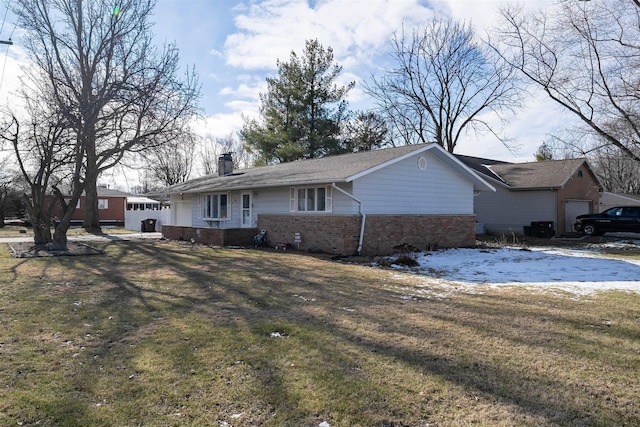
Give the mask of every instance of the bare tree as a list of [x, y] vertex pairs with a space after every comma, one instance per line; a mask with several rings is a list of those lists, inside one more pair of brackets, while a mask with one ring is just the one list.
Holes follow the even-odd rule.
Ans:
[[352, 152], [369, 151], [393, 144], [390, 138], [389, 128], [384, 117], [374, 111], [359, 112], [355, 117], [346, 122], [343, 133], [346, 147], [348, 151]]
[[600, 183], [605, 191], [629, 194], [640, 194], [640, 163], [623, 154], [620, 149], [612, 145], [608, 145], [598, 149], [591, 158], [590, 160], [595, 172], [598, 176]]
[[5, 227], [6, 212], [6, 207], [8, 202], [15, 176], [14, 172], [11, 168], [9, 164], [9, 158], [5, 158], [0, 161], [0, 228]]
[[183, 137], [172, 140], [160, 145], [152, 147], [141, 154], [145, 163], [144, 169], [148, 172], [148, 179], [155, 184], [156, 188], [169, 186], [186, 181], [190, 176], [193, 166], [195, 147], [195, 135], [191, 133], [186, 133]]
[[386, 115], [395, 136], [409, 144], [435, 141], [450, 152], [453, 152], [464, 131], [490, 132], [503, 142], [507, 141], [487, 119], [487, 115], [495, 116], [503, 124], [502, 114], [519, 106], [522, 93], [515, 78], [512, 68], [495, 56], [489, 47], [477, 39], [471, 25], [443, 19], [434, 19], [419, 31], [415, 30], [408, 34], [403, 30], [394, 36], [392, 58], [396, 66], [387, 70], [382, 77], [372, 77], [372, 82], [366, 86], [366, 91], [376, 100], [382, 114]]
[[594, 144], [598, 146], [607, 145], [616, 146], [621, 155], [640, 162], [640, 75], [637, 71], [640, 67], [640, 2], [625, 0], [602, 0], [587, 2], [562, 0], [551, 9], [526, 14], [521, 8], [505, 8], [501, 10], [503, 21], [494, 46], [501, 56], [517, 69], [531, 82], [546, 93], [548, 97], [578, 118], [594, 137]]
[[251, 163], [251, 156], [245, 149], [241, 141], [232, 134], [226, 137], [218, 138], [211, 135], [204, 137], [201, 142], [200, 155], [202, 168], [204, 175], [216, 174], [218, 166], [218, 158], [225, 153], [233, 153], [234, 168], [247, 168]]
[[80, 168], [81, 164], [73, 163], [74, 136], [69, 132], [62, 114], [50, 110], [50, 106], [33, 98], [25, 97], [28, 118], [24, 127], [13, 113], [8, 114], [2, 126], [0, 137], [11, 144], [18, 167], [27, 185], [29, 191], [25, 196], [27, 212], [34, 231], [34, 243], [39, 244], [51, 243], [56, 238], [60, 249], [66, 247], [66, 231], [59, 224], [52, 239], [51, 232], [51, 218], [54, 202], [48, 197], [53, 190], [62, 208], [63, 221], [70, 224], [71, 215], [82, 191], [77, 189], [71, 196], [71, 200], [66, 199], [59, 187], [64, 176], [75, 167]]
[[192, 70], [182, 78], [178, 77], [178, 52], [175, 46], [167, 45], [160, 51], [152, 43], [150, 19], [156, 0], [143, 0], [116, 2], [106, 0], [18, 0], [10, 5], [22, 28], [26, 31], [25, 47], [33, 64], [26, 72], [36, 87], [38, 79], [46, 79], [52, 100], [75, 136], [75, 175], [71, 181], [72, 193], [86, 191], [87, 206], [84, 227], [91, 231], [100, 231], [97, 204], [96, 182], [100, 173], [118, 164], [126, 153], [144, 150], [181, 136], [189, 118], [196, 112], [195, 103], [199, 93], [196, 75]]

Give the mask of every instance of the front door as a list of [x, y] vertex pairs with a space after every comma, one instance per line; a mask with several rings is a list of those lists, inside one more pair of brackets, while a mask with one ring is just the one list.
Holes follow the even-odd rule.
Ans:
[[253, 227], [252, 214], [252, 208], [251, 193], [243, 193], [241, 196], [242, 201], [241, 212], [241, 227]]
[[181, 226], [192, 226], [192, 204], [191, 200], [179, 200], [172, 204], [172, 225]]

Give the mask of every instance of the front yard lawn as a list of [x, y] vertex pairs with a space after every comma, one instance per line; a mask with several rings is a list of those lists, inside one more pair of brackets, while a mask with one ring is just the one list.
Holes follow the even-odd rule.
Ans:
[[161, 241], [95, 243], [106, 255], [15, 259], [4, 244], [0, 256], [0, 425], [43, 426], [317, 426], [324, 422], [331, 426], [457, 426], [570, 425], [581, 426], [640, 425], [640, 294], [614, 291], [581, 297], [556, 291], [531, 292], [520, 288], [484, 289], [480, 292], [453, 292], [440, 281], [390, 270], [336, 262], [293, 252], [209, 248]]

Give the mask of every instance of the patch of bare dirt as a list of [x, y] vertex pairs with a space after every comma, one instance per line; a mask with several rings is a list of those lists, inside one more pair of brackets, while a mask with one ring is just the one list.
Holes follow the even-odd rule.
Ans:
[[21, 242], [17, 243], [10, 243], [8, 244], [14, 257], [19, 258], [29, 258], [55, 256], [75, 256], [98, 255], [104, 254], [104, 251], [90, 246], [84, 243], [78, 242], [68, 242], [66, 250], [48, 250], [45, 244], [35, 244], [28, 242]]

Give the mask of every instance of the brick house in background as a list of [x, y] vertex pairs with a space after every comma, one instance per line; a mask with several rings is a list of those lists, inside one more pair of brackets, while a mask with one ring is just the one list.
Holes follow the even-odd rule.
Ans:
[[[100, 225], [115, 225], [122, 226], [125, 222], [125, 211], [127, 203], [127, 198], [132, 196], [131, 194], [108, 188], [105, 186], [98, 186], [97, 190], [98, 196], [98, 205]], [[84, 195], [82, 195], [79, 200], [71, 220], [72, 224], [77, 225], [83, 222], [86, 204]], [[52, 214], [52, 218], [60, 217], [61, 213], [61, 208], [57, 202]]]
[[250, 245], [258, 230], [266, 230], [270, 245], [291, 245], [302, 250], [348, 255], [358, 253], [370, 255], [392, 253], [397, 246], [410, 245], [419, 249], [430, 247], [467, 247], [475, 245], [474, 193], [495, 191], [492, 185], [437, 144], [420, 144], [306, 160], [233, 171], [231, 155], [224, 155], [219, 159], [218, 174], [205, 176], [166, 188], [163, 193], [170, 196], [172, 219], [162, 230], [164, 237], [217, 245]]

